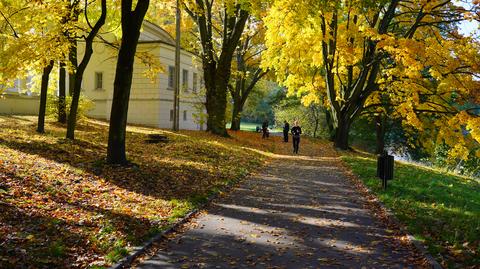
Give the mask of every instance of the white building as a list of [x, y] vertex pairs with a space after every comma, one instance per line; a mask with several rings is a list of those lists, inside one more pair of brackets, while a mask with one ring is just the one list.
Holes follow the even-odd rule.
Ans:
[[[157, 75], [153, 78], [149, 78], [144, 75], [149, 68], [141, 61], [140, 57], [136, 57], [128, 113], [128, 123], [139, 124], [163, 128], [171, 128], [173, 123], [173, 115], [175, 40], [164, 30], [151, 22], [144, 22], [137, 49], [137, 54], [145, 53], [158, 59], [164, 68], [164, 72]], [[117, 56], [117, 50], [102, 42], [95, 42], [94, 47], [94, 52], [84, 74], [82, 85], [82, 95], [94, 102], [95, 106], [87, 115], [94, 118], [109, 120], [111, 108]], [[199, 116], [205, 113], [203, 104], [205, 97], [201, 93], [201, 66], [194, 55], [186, 51], [181, 50], [180, 81], [181, 85], [179, 123], [180, 129], [200, 130], [204, 128], [200, 123]], [[26, 97], [14, 96], [12, 92], [20, 92], [20, 88], [25, 88], [25, 80], [20, 80], [15, 87], [7, 92], [7, 98], [0, 99], [0, 113], [17, 114], [35, 114], [38, 108], [32, 113], [32, 109], [39, 105], [19, 106], [18, 99], [30, 99]], [[80, 61], [83, 54], [83, 47], [80, 42], [78, 56]], [[38, 103], [38, 97], [30, 97], [31, 102]], [[114, 42], [114, 37], [103, 37]], [[23, 111], [28, 106], [29, 110]], [[52, 72], [51, 76], [57, 75]]]

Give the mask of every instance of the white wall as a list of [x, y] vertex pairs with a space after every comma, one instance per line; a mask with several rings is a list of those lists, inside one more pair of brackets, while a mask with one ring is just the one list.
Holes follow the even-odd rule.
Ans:
[[0, 95], [0, 114], [6, 114], [29, 115], [38, 115], [39, 105], [39, 96], [26, 96], [12, 95], [6, 94], [4, 95]]
[[[146, 77], [145, 74], [147, 67], [141, 62], [139, 58], [135, 59], [129, 106], [128, 121], [130, 123], [140, 124], [163, 128], [172, 128], [172, 123], [170, 120], [170, 111], [173, 106], [173, 90], [168, 87], [168, 65], [174, 66], [174, 47], [163, 43], [140, 43], [137, 49], [138, 53], [147, 51], [159, 59], [164, 68], [165, 72], [160, 73], [153, 79]], [[95, 102], [95, 108], [86, 114], [90, 116], [102, 119], [109, 120], [113, 93], [113, 84], [115, 76], [116, 60], [116, 51], [98, 43], [94, 47], [94, 53], [84, 75], [82, 86], [82, 90], [84, 95]], [[193, 72], [197, 73], [197, 91], [199, 91], [201, 86], [200, 80], [201, 72], [193, 63], [193, 55], [186, 52], [182, 52], [181, 57], [181, 76], [180, 80], [182, 84], [183, 69], [188, 70], [188, 87], [181, 90], [180, 128], [196, 130], [200, 129], [199, 125], [195, 123], [192, 114], [197, 112], [191, 102], [203, 102], [204, 98], [200, 97], [192, 93], [193, 81]], [[103, 72], [103, 89], [95, 89], [95, 72]], [[187, 110], [187, 119], [185, 122], [183, 116], [184, 110]], [[79, 55], [83, 55], [83, 49], [79, 48]]]

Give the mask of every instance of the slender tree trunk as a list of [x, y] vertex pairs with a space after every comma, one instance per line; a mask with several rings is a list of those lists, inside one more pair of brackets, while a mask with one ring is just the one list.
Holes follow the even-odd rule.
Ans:
[[43, 70], [41, 84], [40, 102], [37, 128], [37, 132], [42, 133], [46, 132], [44, 128], [46, 109], [47, 97], [49, 78], [52, 69], [53, 69], [54, 62], [53, 60], [49, 62], [49, 63]]
[[59, 86], [58, 107], [58, 116], [57, 121], [60, 123], [66, 123], [66, 74], [65, 65], [64, 63], [60, 63], [59, 72]]
[[333, 142], [334, 140], [335, 134], [335, 130], [331, 113], [327, 108], [325, 111], [325, 119], [328, 130], [329, 136], [329, 140]]
[[375, 116], [376, 138], [376, 153], [381, 155], [384, 151], [385, 147], [385, 128], [386, 118], [382, 115], [380, 114]]
[[236, 131], [240, 130], [241, 119], [241, 115], [243, 108], [239, 100], [235, 100], [233, 104], [232, 115], [232, 121], [231, 125], [230, 130]]
[[75, 78], [74, 88], [68, 117], [67, 131], [66, 138], [71, 139], [75, 139], [75, 131], [77, 120], [77, 115], [79, 103], [81, 87], [81, 82], [83, 78], [83, 74], [84, 70], [77, 70]]
[[314, 130], [313, 137], [316, 138], [316, 134], [318, 129], [319, 121], [317, 117], [315, 120], [315, 126]]
[[[73, 80], [73, 88], [72, 99], [69, 112], [67, 126], [67, 131], [66, 138], [71, 139], [75, 139], [74, 133], [75, 131], [77, 120], [77, 115], [79, 103], [81, 87], [82, 82], [83, 78], [84, 72], [90, 60], [93, 53], [93, 42], [100, 29], [104, 24], [106, 19], [107, 13], [107, 7], [106, 0], [101, 0], [101, 15], [85, 39], [85, 51], [82, 60], [76, 69], [75, 73], [75, 77]], [[75, 52], [71, 51], [69, 53], [74, 53], [76, 62], [76, 49]]]
[[107, 154], [107, 162], [114, 164], [118, 164], [122, 165], [127, 164], [126, 151], [125, 144], [128, 107], [130, 93], [133, 74], [134, 59], [140, 33], [140, 29], [145, 15], [149, 5], [149, 0], [138, 0], [135, 10], [131, 12], [131, 1], [126, 0], [122, 0], [122, 40], [119, 51], [116, 69], [116, 73], [114, 83], [114, 89], [110, 119], [109, 136]]
[[69, 60], [71, 64], [72, 68], [71, 72], [69, 72], [69, 88], [68, 92], [69, 96], [73, 96], [73, 94], [75, 86], [75, 76], [76, 70], [78, 66], [77, 53], [77, 41], [75, 40], [71, 40], [71, 45], [69, 53]]

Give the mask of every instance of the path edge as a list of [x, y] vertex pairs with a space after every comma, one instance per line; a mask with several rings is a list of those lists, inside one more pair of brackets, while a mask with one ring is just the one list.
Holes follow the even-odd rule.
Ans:
[[356, 175], [340, 156], [340, 160], [342, 165], [346, 170], [347, 176], [352, 178], [362, 184], [366, 192], [376, 198], [375, 199], [374, 202], [378, 204], [381, 209], [385, 212], [387, 216], [395, 225], [399, 227], [401, 232], [405, 234], [408, 239], [422, 255], [426, 258], [430, 265], [434, 269], [444, 269], [438, 261], [427, 251], [427, 247], [419, 240], [414, 237], [407, 229], [404, 224], [400, 222], [393, 212], [387, 207], [369, 187], [365, 185], [363, 181]]
[[[218, 191], [211, 194], [207, 197], [206, 201], [190, 211], [184, 216], [172, 224], [166, 229], [155, 235], [149, 239], [145, 241], [142, 245], [133, 247], [129, 252], [129, 254], [116, 263], [111, 266], [106, 268], [113, 269], [121, 269], [128, 268], [135, 260], [135, 259], [143, 254], [155, 243], [165, 239], [170, 234], [174, 232], [178, 228], [192, 219], [198, 213], [212, 203], [212, 201], [221, 196], [221, 194], [230, 191], [237, 185], [242, 181], [253, 175], [257, 171], [256, 169], [241, 177], [234, 180], [228, 182], [223, 188]], [[262, 166], [267, 164], [269, 160], [267, 159], [262, 161], [263, 162]]]

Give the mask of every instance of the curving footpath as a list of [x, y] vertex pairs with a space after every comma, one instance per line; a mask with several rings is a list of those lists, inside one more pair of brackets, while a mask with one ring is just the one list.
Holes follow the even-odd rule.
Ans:
[[138, 268], [330, 268], [419, 268], [423, 259], [408, 243], [404, 242], [376, 218], [368, 206], [366, 200], [347, 177], [337, 157], [332, 156], [316, 157], [278, 155], [262, 171], [246, 179], [226, 196], [213, 202], [206, 212], [199, 215], [178, 233], [161, 243], [156, 253], [135, 266]]

